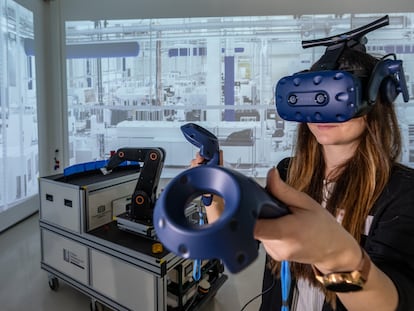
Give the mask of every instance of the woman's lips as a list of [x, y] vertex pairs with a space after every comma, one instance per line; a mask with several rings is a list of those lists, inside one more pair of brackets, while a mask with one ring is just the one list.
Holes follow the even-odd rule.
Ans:
[[317, 127], [319, 130], [326, 130], [331, 129], [335, 127], [336, 127], [336, 125], [328, 124], [318, 124]]

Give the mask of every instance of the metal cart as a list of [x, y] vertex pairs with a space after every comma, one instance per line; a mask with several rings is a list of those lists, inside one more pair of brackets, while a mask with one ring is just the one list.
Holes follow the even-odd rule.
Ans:
[[192, 262], [176, 256], [167, 250], [157, 248], [154, 252], [154, 244], [159, 242], [153, 238], [135, 234], [119, 229], [114, 220], [117, 215], [123, 212], [122, 206], [132, 192], [139, 174], [134, 166], [120, 168], [109, 175], [102, 175], [98, 170], [68, 178], [60, 174], [39, 178], [41, 202], [40, 211], [41, 257], [41, 268], [49, 272], [49, 287], [57, 291], [60, 279], [91, 297], [91, 310], [96, 310], [96, 302], [115, 310], [158, 311], [185, 310], [197, 310], [216, 293], [227, 278], [223, 271], [223, 267], [220, 261], [214, 260], [203, 262], [202, 277], [212, 285], [207, 292], [198, 292], [197, 283], [191, 278]]

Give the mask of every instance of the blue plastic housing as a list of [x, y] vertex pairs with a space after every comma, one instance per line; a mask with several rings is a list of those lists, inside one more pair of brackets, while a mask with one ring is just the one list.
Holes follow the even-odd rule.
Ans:
[[194, 123], [188, 123], [180, 127], [185, 138], [192, 144], [200, 148], [199, 152], [201, 156], [207, 160], [207, 164], [215, 165], [219, 165], [219, 145], [217, 137], [212, 133], [206, 129]]
[[279, 80], [275, 89], [275, 100], [277, 112], [282, 119], [289, 121], [317, 123], [336, 123], [346, 121], [356, 116], [367, 107], [367, 102], [362, 100], [361, 91], [361, 83], [359, 79], [348, 72], [336, 70], [322, 71], [297, 73], [291, 76], [286, 76]]
[[[156, 202], [154, 211], [153, 222], [158, 237], [165, 247], [180, 257], [195, 259], [209, 259], [220, 258], [230, 272], [237, 273], [246, 267], [258, 257], [258, 245], [253, 235], [254, 226], [257, 218], [275, 218], [288, 214], [289, 210], [252, 179], [238, 172], [219, 166], [199, 166], [186, 170], [170, 181]], [[190, 223], [185, 215], [185, 209], [192, 200], [206, 193], [210, 193], [221, 196], [225, 203], [224, 213], [214, 222], [201, 227]]]

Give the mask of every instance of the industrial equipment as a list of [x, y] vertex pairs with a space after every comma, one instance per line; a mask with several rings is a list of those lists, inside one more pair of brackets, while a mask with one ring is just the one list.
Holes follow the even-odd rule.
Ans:
[[130, 203], [127, 204], [125, 212], [117, 216], [117, 220], [118, 226], [122, 229], [141, 234], [153, 237], [154, 233], [152, 221], [153, 210], [156, 200], [157, 190], [166, 152], [161, 148], [120, 148], [111, 157], [108, 162], [101, 170], [104, 174], [108, 174], [116, 167], [125, 161], [134, 161], [143, 164], [137, 183], [131, 197]]
[[[65, 169], [65, 173], [39, 178], [41, 203], [40, 209], [41, 253], [41, 267], [49, 273], [49, 287], [57, 291], [60, 279], [91, 297], [91, 309], [95, 310], [98, 303], [116, 310], [129, 311], [149, 310], [160, 311], [196, 310], [212, 297], [228, 278], [223, 272], [223, 266], [219, 260], [210, 260], [202, 263], [202, 280], [209, 284], [207, 291], [200, 292], [199, 285], [188, 273], [189, 261], [177, 256], [164, 247], [153, 234], [152, 214], [157, 195], [157, 189], [165, 153], [161, 148], [121, 148], [107, 161], [99, 161]], [[191, 221], [195, 207], [186, 211], [186, 217]]]

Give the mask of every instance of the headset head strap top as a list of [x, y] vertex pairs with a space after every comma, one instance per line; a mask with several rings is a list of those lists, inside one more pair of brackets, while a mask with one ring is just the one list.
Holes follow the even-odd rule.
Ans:
[[302, 47], [307, 48], [319, 46], [325, 46], [327, 47], [324, 54], [318, 62], [315, 70], [333, 70], [338, 68], [337, 61], [345, 49], [349, 48], [365, 52], [365, 45], [367, 41], [364, 36], [368, 33], [379, 28], [389, 25], [389, 16], [385, 14], [385, 16], [366, 25], [341, 34], [321, 39], [309, 40], [302, 41]]
[[302, 41], [302, 47], [326, 46], [325, 52], [322, 56], [312, 67], [310, 71], [300, 72], [281, 78], [278, 82], [275, 89], [275, 103], [278, 114], [283, 119], [289, 121], [319, 123], [342, 122], [367, 114], [377, 102], [377, 96], [384, 103], [393, 103], [397, 96], [402, 93], [404, 101], [408, 102], [409, 96], [401, 59], [397, 60], [395, 54], [391, 60], [388, 56], [380, 60], [371, 59], [373, 70], [369, 69], [369, 59], [367, 65], [357, 62], [358, 55], [348, 55], [348, 51], [357, 51], [366, 55], [365, 45], [366, 41], [365, 35], [369, 32], [389, 24], [389, 17], [387, 15], [369, 24], [342, 34], [318, 40]]

